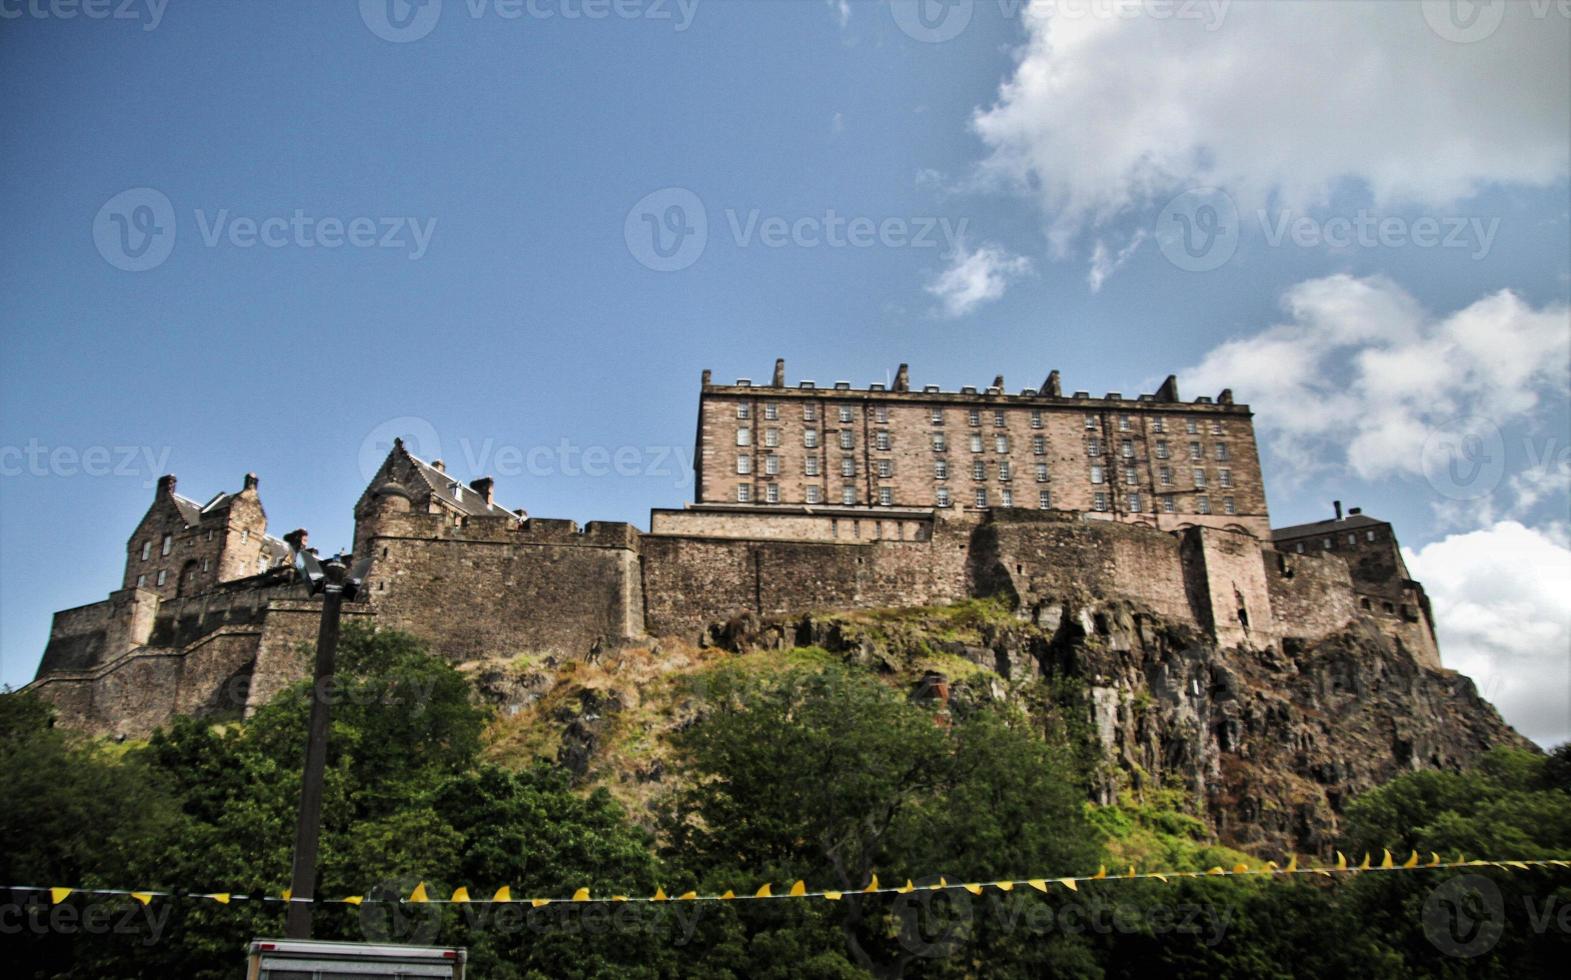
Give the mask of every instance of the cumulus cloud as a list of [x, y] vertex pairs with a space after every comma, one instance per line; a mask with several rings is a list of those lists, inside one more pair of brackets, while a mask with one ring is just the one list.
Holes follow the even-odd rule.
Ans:
[[1088, 273], [1088, 285], [1093, 293], [1099, 292], [1106, 280], [1129, 260], [1146, 238], [1146, 233], [1140, 230], [1115, 254], [1110, 250], [1104, 241], [1098, 240], [1093, 251], [1090, 269]]
[[[1263, 439], [1282, 467], [1301, 477], [1321, 466], [1345, 467], [1366, 480], [1395, 475], [1435, 476], [1433, 449], [1451, 435], [1461, 419], [1470, 420], [1468, 438], [1498, 436], [1506, 426], [1530, 417], [1547, 397], [1562, 397], [1571, 383], [1571, 313], [1564, 304], [1536, 308], [1508, 289], [1484, 296], [1463, 309], [1439, 316], [1428, 312], [1403, 288], [1386, 278], [1337, 275], [1296, 284], [1283, 295], [1284, 321], [1219, 345], [1181, 375], [1190, 389], [1209, 392], [1233, 385], [1256, 412]], [[1522, 474], [1509, 485], [1527, 506], [1565, 486], [1558, 467], [1549, 466], [1542, 475]], [[1502, 448], [1488, 449], [1489, 462], [1503, 465]]]
[[1486, 529], [1449, 536], [1415, 551], [1404, 549], [1409, 571], [1424, 584], [1434, 606], [1444, 665], [1474, 678], [1482, 694], [1498, 707], [1506, 721], [1546, 748], [1571, 738], [1571, 548], [1550, 534], [1512, 522], [1502, 522]]
[[1408, 0], [1324, 3], [1204, 3], [1165, 8], [1192, 16], [1152, 17], [1139, 2], [1035, 0], [1022, 12], [1027, 39], [994, 104], [976, 114], [972, 124], [989, 149], [981, 175], [1032, 196], [1043, 210], [1055, 255], [1067, 254], [1081, 233], [1188, 187], [1208, 185], [1227, 188], [1242, 206], [1313, 207], [1347, 178], [1364, 182], [1379, 207], [1415, 203], [1444, 208], [1495, 182], [1545, 187], [1563, 179], [1571, 162], [1565, 123], [1571, 110], [1564, 80], [1571, 69], [1571, 19], [1534, 16], [1527, 4], [1511, 4], [1495, 33], [1474, 43], [1453, 43], [1431, 29], [1419, 4]]
[[962, 241], [949, 256], [950, 264], [925, 287], [927, 292], [939, 299], [944, 313], [952, 318], [967, 314], [983, 304], [1000, 298], [1011, 282], [1031, 273], [1032, 265], [1029, 259], [1011, 254], [996, 245], [986, 244], [970, 251]]

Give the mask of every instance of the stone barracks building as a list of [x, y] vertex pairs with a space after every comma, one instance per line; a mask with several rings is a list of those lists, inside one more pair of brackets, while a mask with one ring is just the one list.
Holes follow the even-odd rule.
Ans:
[[[694, 504], [652, 511], [647, 533], [629, 524], [543, 519], [498, 504], [490, 477], [462, 483], [397, 442], [354, 506], [354, 553], [374, 557], [365, 598], [345, 614], [411, 632], [456, 663], [542, 651], [569, 657], [655, 635], [701, 641], [738, 616], [776, 617], [822, 610], [919, 606], [1003, 594], [1027, 619], [1094, 623], [1097, 605], [1124, 600], [1170, 623], [1191, 626], [1224, 647], [1256, 648], [1332, 635], [1357, 621], [1379, 628], [1427, 666], [1440, 666], [1427, 597], [1407, 573], [1391, 525], [1359, 513], [1272, 531], [1250, 411], [1229, 392], [1183, 401], [1172, 376], [1153, 394], [1063, 392], [1056, 370], [1038, 387], [1008, 393], [1000, 376], [987, 388], [912, 388], [903, 364], [889, 385], [787, 383], [779, 360], [769, 383], [715, 384], [704, 370], [699, 398]], [[141, 735], [176, 714], [245, 713], [309, 671], [301, 646], [314, 639], [320, 606], [295, 579], [293, 553], [308, 546], [304, 529], [272, 537], [252, 474], [239, 490], [200, 503], [177, 492], [175, 476], [161, 478], [149, 510], [127, 541], [123, 587], [101, 601], [56, 613], [36, 679], [28, 686], [58, 706], [63, 723], [96, 731]]]

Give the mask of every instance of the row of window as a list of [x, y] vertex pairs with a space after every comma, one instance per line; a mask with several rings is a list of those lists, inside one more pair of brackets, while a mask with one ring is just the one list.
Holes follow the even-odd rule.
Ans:
[[[840, 423], [851, 423], [854, 419], [854, 406], [842, 404], [834, 407]], [[1128, 414], [1119, 414], [1116, 420], [1117, 431], [1126, 432], [1135, 430], [1134, 417]], [[770, 421], [778, 420], [780, 415], [778, 402], [765, 402], [763, 406], [763, 419]], [[818, 405], [813, 402], [804, 402], [803, 407], [803, 421], [818, 421]], [[871, 407], [875, 422], [886, 423], [889, 419], [888, 405], [878, 404]], [[977, 427], [983, 424], [983, 410], [973, 407], [967, 411], [968, 425]], [[1030, 423], [1032, 428], [1043, 428], [1045, 424], [1043, 409], [1030, 409]], [[736, 406], [736, 417], [740, 420], [751, 419], [751, 403], [739, 401]], [[1093, 413], [1084, 415], [1084, 427], [1087, 431], [1101, 428], [1100, 416]], [[943, 425], [945, 421], [944, 408], [930, 407], [930, 420], [933, 425]], [[1003, 427], [1007, 424], [1006, 411], [995, 409], [990, 412], [994, 427]], [[1152, 430], [1159, 433], [1168, 432], [1167, 420], [1159, 415], [1151, 419]], [[1224, 422], [1220, 419], [1210, 419], [1209, 431], [1216, 436], [1224, 433]], [[1199, 419], [1185, 418], [1185, 431], [1190, 434], [1200, 433]]]
[[[1150, 501], [1150, 513], [1177, 514], [1177, 501], [1172, 495], [1161, 495]], [[1146, 501], [1139, 492], [1131, 492], [1124, 495], [1124, 512], [1144, 514]], [[840, 503], [845, 506], [857, 506], [859, 490], [855, 484], [842, 485]], [[1194, 498], [1194, 514], [1205, 515], [1213, 513], [1211, 499], [1206, 495], [1198, 495]], [[1093, 494], [1092, 511], [1103, 512], [1110, 510], [1110, 498], [1106, 492], [1098, 491]], [[953, 506], [952, 494], [948, 488], [940, 487], [934, 492], [937, 507], [946, 508]], [[990, 507], [990, 489], [978, 486], [973, 492], [976, 508]], [[824, 503], [822, 487], [810, 485], [805, 488], [807, 505]], [[754, 503], [753, 488], [751, 484], [738, 484], [737, 501], [741, 503]], [[764, 486], [763, 502], [780, 503], [780, 487], [774, 483]], [[999, 490], [999, 506], [1007, 508], [1015, 506], [1013, 489], [1006, 487]], [[877, 492], [879, 506], [893, 506], [892, 488], [880, 487]], [[1222, 514], [1237, 515], [1235, 497], [1222, 497]], [[1051, 490], [1038, 490], [1038, 508], [1051, 509]]]
[[[1090, 483], [1098, 485], [1109, 482], [1107, 468], [1101, 464], [1091, 464], [1089, 471]], [[893, 476], [894, 463], [891, 459], [875, 460], [875, 472], [880, 479], [887, 479]], [[764, 457], [764, 474], [774, 476], [780, 473], [781, 463], [779, 455], [769, 454]], [[753, 456], [740, 454], [735, 462], [738, 475], [751, 475], [753, 471]], [[947, 459], [934, 460], [934, 480], [949, 480], [950, 468]], [[854, 477], [857, 472], [855, 456], [846, 456], [841, 459], [840, 472], [843, 477]], [[1209, 482], [1206, 469], [1197, 467], [1191, 470], [1191, 482], [1197, 488], [1206, 488]], [[1174, 486], [1174, 470], [1168, 466], [1158, 467], [1157, 479], [1160, 486]], [[1006, 482], [1013, 478], [1013, 469], [1009, 460], [996, 462], [997, 479]], [[973, 480], [988, 480], [988, 463], [979, 460], [972, 463], [971, 471]], [[1037, 482], [1048, 482], [1051, 474], [1047, 463], [1040, 462], [1033, 465], [1033, 473]], [[1217, 470], [1218, 486], [1229, 490], [1234, 486], [1231, 470], [1225, 468]], [[1138, 470], [1127, 466], [1122, 471], [1124, 485], [1138, 486], [1140, 482]], [[816, 456], [805, 459], [805, 475], [811, 477], [820, 475], [820, 462]]]
[[[165, 556], [169, 555], [173, 550], [174, 538], [171, 533], [167, 533], [162, 536], [160, 544], [160, 555]], [[150, 560], [153, 543], [150, 539], [143, 542], [140, 552], [140, 561]], [[205, 533], [204, 540], [212, 541], [216, 532], [210, 528]], [[249, 530], [245, 528], [242, 532], [241, 542], [249, 541]], [[188, 540], [188, 545], [194, 542]]]
[[[1377, 533], [1373, 528], [1365, 531], [1365, 541], [1374, 543], [1377, 539]], [[1331, 550], [1334, 546], [1334, 540], [1331, 536], [1322, 539], [1322, 550]], [[1358, 541], [1358, 534], [1349, 532], [1346, 536], [1346, 545], [1356, 545]], [[1306, 549], [1305, 543], [1301, 541], [1295, 544], [1295, 551], [1300, 554], [1305, 553]]]
[[[874, 432], [874, 448], [878, 451], [890, 451], [892, 447], [892, 436], [887, 430]], [[992, 439], [995, 453], [1006, 454], [1011, 451], [1012, 444], [1009, 435], [999, 434]], [[933, 452], [943, 453], [948, 451], [947, 436], [941, 432], [935, 432], [930, 435]], [[739, 427], [736, 432], [736, 446], [749, 448], [753, 440], [753, 429]], [[1098, 436], [1086, 440], [1087, 455], [1094, 457], [1104, 455], [1104, 444]], [[764, 429], [764, 447], [777, 448], [781, 445], [779, 428]], [[843, 449], [855, 448], [855, 432], [847, 429], [838, 431], [839, 446]], [[1166, 440], [1158, 440], [1153, 447], [1156, 459], [1172, 459], [1171, 448]], [[803, 432], [804, 447], [812, 449], [819, 448], [818, 430], [808, 429]], [[1119, 445], [1119, 456], [1130, 459], [1136, 458], [1135, 446], [1132, 440], [1122, 440]], [[1230, 451], [1227, 443], [1214, 443], [1213, 456], [1218, 461], [1230, 461]], [[1195, 440], [1188, 445], [1189, 459], [1198, 461], [1205, 458], [1204, 446]], [[970, 452], [979, 453], [984, 451], [985, 440], [978, 432], [969, 437]], [[1032, 439], [1032, 451], [1034, 455], [1044, 455], [1047, 449], [1045, 437], [1037, 436]]]

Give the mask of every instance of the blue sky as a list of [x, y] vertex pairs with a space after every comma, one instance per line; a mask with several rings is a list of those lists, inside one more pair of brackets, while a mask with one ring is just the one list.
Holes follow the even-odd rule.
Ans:
[[[916, 383], [1036, 385], [1054, 367], [1072, 389], [1148, 391], [1174, 370], [1188, 397], [1228, 384], [1259, 412], [1276, 523], [1319, 519], [1336, 497], [1392, 519], [1435, 597], [1446, 661], [1472, 674], [1512, 721], [1546, 743], [1571, 733], [1571, 610], [1555, 594], [1570, 581], [1571, 418], [1567, 406], [1569, 28], [1563, 15], [1523, 2], [1449, 25], [1420, 4], [1050, 4], [702, 0], [366, 3], [134, 2], [123, 17], [88, 17], [59, 2], [0, 2], [0, 79], [13, 95], [1, 148], [4, 263], [0, 278], [0, 680], [16, 686], [32, 678], [54, 610], [96, 600], [118, 585], [125, 540], [165, 470], [201, 500], [256, 472], [274, 533], [305, 525], [324, 549], [347, 545], [366, 460], [397, 431], [435, 444], [458, 475], [497, 474], [499, 499], [537, 515], [636, 522], [687, 499], [698, 372], [763, 378], [780, 355], [791, 379], [882, 381], [905, 360]], [[1220, 242], [1180, 239], [1215, 218], [1235, 232]], [[1460, 484], [1447, 466], [1458, 451], [1484, 466]], [[670, 260], [652, 252], [648, 221], [667, 229]]]

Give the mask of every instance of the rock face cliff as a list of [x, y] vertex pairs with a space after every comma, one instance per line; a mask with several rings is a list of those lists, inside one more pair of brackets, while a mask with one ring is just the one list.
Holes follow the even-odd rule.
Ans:
[[[1467, 767], [1492, 746], [1530, 747], [1458, 673], [1426, 666], [1373, 625], [1355, 621], [1345, 632], [1310, 645], [1288, 642], [1264, 649], [1220, 648], [1188, 627], [1171, 627], [1147, 609], [1071, 596], [1015, 611], [990, 601], [923, 610], [822, 614], [768, 621], [749, 616], [710, 628], [702, 650], [668, 644], [613, 652], [603, 672], [572, 668], [561, 674], [536, 663], [522, 677], [491, 668], [475, 678], [490, 697], [555, 733], [546, 743], [531, 742], [587, 778], [634, 788], [633, 797], [656, 791], [663, 774], [657, 746], [662, 734], [703, 712], [689, 700], [663, 701], [659, 681], [736, 653], [814, 648], [875, 673], [955, 713], [988, 701], [1012, 701], [1035, 713], [1068, 719], [1092, 762], [1094, 798], [1107, 804], [1122, 792], [1178, 786], [1199, 803], [1219, 842], [1266, 856], [1325, 851], [1337, 834], [1340, 811], [1351, 798], [1407, 770]], [[618, 743], [641, 746], [636, 754], [616, 749]]]

